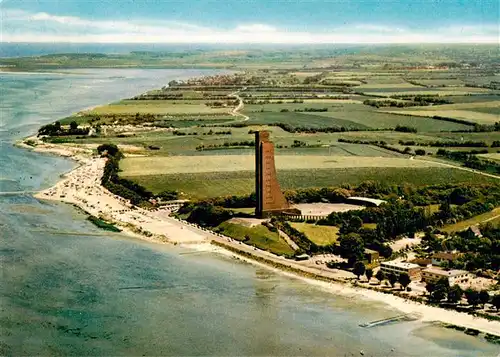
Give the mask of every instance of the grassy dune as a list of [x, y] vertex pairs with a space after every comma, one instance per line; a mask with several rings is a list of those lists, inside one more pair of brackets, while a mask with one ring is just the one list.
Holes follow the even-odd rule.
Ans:
[[262, 225], [258, 225], [253, 227], [245, 227], [245, 226], [228, 222], [224, 222], [217, 227], [224, 234], [237, 240], [241, 240], [242, 241], [246, 239], [246, 243], [264, 250], [267, 250], [279, 255], [289, 255], [294, 253], [294, 250], [277, 234], [279, 233], [269, 231], [269, 229]]
[[337, 227], [327, 226], [321, 226], [313, 224], [294, 222], [290, 222], [291, 226], [296, 229], [305, 234], [310, 240], [318, 245], [326, 245], [334, 243], [337, 241], [339, 230]]

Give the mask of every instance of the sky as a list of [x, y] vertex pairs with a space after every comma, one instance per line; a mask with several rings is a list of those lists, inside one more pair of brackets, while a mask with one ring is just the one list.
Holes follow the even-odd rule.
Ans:
[[250, 43], [317, 44], [340, 43], [498, 43], [500, 39], [500, 1], [496, 0], [173, 0], [0, 0], [0, 42], [144, 43]]

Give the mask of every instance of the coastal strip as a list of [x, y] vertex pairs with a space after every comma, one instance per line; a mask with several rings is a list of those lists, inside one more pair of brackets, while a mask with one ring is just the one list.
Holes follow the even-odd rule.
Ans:
[[407, 314], [418, 314], [423, 321], [445, 323], [476, 330], [496, 336], [500, 336], [500, 322], [493, 321], [463, 313], [426, 305], [390, 294], [378, 291], [368, 286], [353, 285], [335, 270], [326, 270], [302, 265], [292, 260], [283, 258], [189, 223], [170, 217], [170, 211], [166, 210], [149, 211], [132, 205], [126, 200], [109, 192], [100, 183], [106, 159], [93, 156], [92, 151], [66, 145], [40, 144], [35, 151], [41, 153], [51, 153], [71, 158], [78, 162], [79, 166], [62, 176], [60, 181], [53, 186], [34, 195], [37, 199], [61, 201], [75, 205], [89, 214], [117, 226], [125, 233], [151, 242], [163, 244], [178, 244], [194, 250], [204, 250], [234, 257], [255, 265], [269, 269], [289, 277], [298, 278], [310, 284], [335, 294], [383, 302]]

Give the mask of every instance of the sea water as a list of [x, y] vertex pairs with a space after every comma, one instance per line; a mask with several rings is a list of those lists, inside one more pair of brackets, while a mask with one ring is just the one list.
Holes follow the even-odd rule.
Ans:
[[[261, 268], [216, 254], [145, 242], [123, 235], [100, 230], [87, 221], [85, 215], [67, 204], [39, 201], [27, 193], [4, 195], [0, 194], [0, 355], [213, 355], [354, 356], [363, 351], [365, 356], [495, 356], [500, 352], [498, 346], [477, 338], [417, 321], [364, 328], [359, 324], [397, 315], [398, 311], [378, 302], [331, 294], [296, 279], [291, 279]], [[59, 175], [75, 166], [70, 160], [52, 156], [46, 156], [13, 147], [13, 141], [36, 131], [39, 126], [87, 107], [113, 101], [164, 85], [171, 80], [211, 73], [199, 70], [76, 70], [55, 74], [0, 74], [1, 115], [0, 120], [0, 192], [29, 191], [47, 187], [57, 181]]]

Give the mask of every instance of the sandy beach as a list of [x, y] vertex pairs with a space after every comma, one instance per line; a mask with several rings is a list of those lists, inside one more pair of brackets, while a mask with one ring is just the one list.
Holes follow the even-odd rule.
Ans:
[[[75, 148], [67, 146], [42, 144], [34, 148], [27, 145], [21, 145], [37, 152], [54, 154], [72, 158], [80, 165], [70, 172], [62, 175], [61, 180], [53, 186], [34, 195], [38, 199], [60, 201], [76, 205], [86, 212], [114, 224], [125, 232], [139, 238], [158, 243], [181, 244], [192, 249], [213, 252], [240, 259], [251, 263], [303, 281], [335, 294], [340, 294], [355, 298], [373, 300], [385, 303], [405, 313], [419, 314], [422, 321], [432, 321], [447, 323], [479, 330], [486, 333], [500, 335], [500, 322], [487, 320], [467, 314], [425, 305], [407, 300], [396, 296], [358, 287], [346, 282], [327, 282], [306, 278], [294, 273], [287, 272], [239, 255], [211, 244], [210, 241], [217, 241], [246, 253], [311, 273], [318, 274], [320, 270], [311, 267], [307, 267], [249, 246], [171, 217], [169, 209], [150, 211], [133, 206], [124, 199], [113, 194], [100, 185], [101, 178], [106, 159], [93, 156], [91, 149]], [[323, 275], [334, 280], [342, 280], [343, 276], [339, 273], [321, 271]]]

